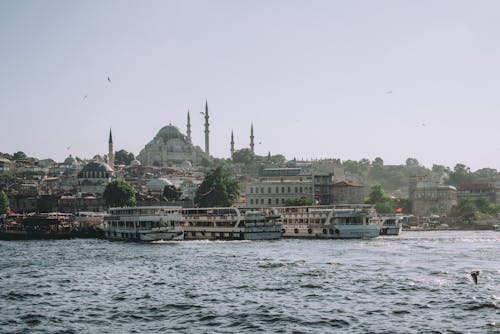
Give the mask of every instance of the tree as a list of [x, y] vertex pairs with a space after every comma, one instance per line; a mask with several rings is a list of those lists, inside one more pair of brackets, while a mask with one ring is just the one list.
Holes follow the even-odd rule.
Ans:
[[182, 191], [174, 186], [175, 185], [166, 185], [164, 188], [163, 192], [163, 196], [169, 201], [179, 201], [182, 195]]
[[4, 191], [0, 191], [0, 214], [4, 214], [10, 211], [10, 203], [8, 198], [5, 192]]
[[135, 190], [131, 185], [124, 181], [120, 180], [116, 180], [107, 184], [107, 185], [103, 194], [105, 201], [108, 206], [114, 206], [118, 207], [125, 206], [131, 206], [136, 203], [135, 194], [136, 194]]
[[302, 198], [298, 199], [289, 199], [285, 202], [285, 206], [309, 206], [313, 205], [313, 201], [305, 198]]
[[121, 149], [123, 150], [116, 151], [115, 154], [115, 164], [120, 165], [126, 165], [130, 164], [131, 161], [135, 159], [134, 154], [125, 150]]
[[254, 161], [256, 156], [255, 155], [250, 149], [246, 148], [235, 151], [232, 156], [232, 160], [236, 163], [241, 163], [246, 164], [250, 163]]
[[384, 193], [383, 185], [379, 184], [373, 184], [370, 188], [369, 198], [364, 203], [370, 204], [374, 204], [378, 212], [383, 213], [389, 213], [394, 212], [394, 205], [390, 196]]
[[196, 191], [194, 202], [201, 207], [212, 207], [223, 206], [221, 207], [231, 206], [239, 197], [239, 185], [236, 180], [232, 177], [228, 171], [221, 166], [219, 166], [207, 174], [204, 180]]
[[14, 153], [12, 157], [12, 159], [16, 161], [19, 160], [23, 160], [27, 158], [27, 156], [24, 152], [20, 151], [19, 151], [15, 153]]
[[460, 163], [455, 165], [453, 172], [450, 172], [449, 177], [448, 183], [451, 185], [457, 186], [462, 184], [467, 183], [472, 181], [472, 177], [470, 168], [463, 164], [460, 164]]

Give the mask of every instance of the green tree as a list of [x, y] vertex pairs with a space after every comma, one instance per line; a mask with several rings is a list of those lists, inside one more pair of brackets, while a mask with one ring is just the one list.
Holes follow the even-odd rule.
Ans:
[[374, 204], [378, 212], [383, 213], [389, 213], [394, 212], [395, 208], [391, 198], [389, 195], [385, 194], [382, 184], [373, 184], [370, 188], [370, 192], [368, 198], [364, 203], [370, 204]]
[[130, 164], [131, 161], [135, 159], [134, 154], [132, 153], [122, 149], [123, 150], [116, 151], [115, 154], [115, 164], [122, 165], [126, 165]]
[[254, 161], [256, 157], [254, 153], [250, 149], [246, 148], [235, 151], [233, 154], [232, 159], [235, 163], [239, 163], [248, 164]]
[[163, 196], [169, 201], [176, 201], [180, 200], [182, 195], [182, 191], [173, 185], [166, 185], [164, 188], [163, 192]]
[[458, 163], [460, 164], [456, 164], [452, 172], [450, 172], [449, 177], [448, 183], [451, 185], [457, 186], [462, 184], [467, 183], [472, 181], [472, 177], [470, 168], [463, 164]]
[[10, 203], [8, 198], [5, 192], [4, 191], [0, 191], [0, 214], [4, 214], [8, 212], [10, 209]]
[[239, 183], [232, 177], [228, 171], [221, 166], [219, 166], [207, 174], [204, 180], [196, 191], [194, 202], [201, 207], [212, 207], [223, 206], [221, 207], [231, 206], [239, 197]]
[[124, 181], [120, 180], [116, 180], [107, 184], [103, 196], [107, 205], [110, 206], [120, 207], [123, 206], [133, 206], [136, 202], [135, 193], [136, 195], [135, 189], [131, 185]]
[[18, 160], [23, 160], [27, 158], [27, 155], [23, 152], [21, 151], [17, 151], [19, 152], [14, 153], [12, 157], [12, 159], [17, 161]]
[[305, 198], [302, 198], [298, 199], [289, 199], [285, 202], [285, 206], [309, 206], [313, 205], [313, 201]]

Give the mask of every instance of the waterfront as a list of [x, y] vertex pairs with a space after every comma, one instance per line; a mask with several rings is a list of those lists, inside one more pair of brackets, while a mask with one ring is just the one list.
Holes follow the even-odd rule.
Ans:
[[[492, 231], [438, 231], [434, 232], [404, 232], [400, 237], [381, 237], [369, 240], [315, 240], [291, 239], [275, 241], [229, 242], [186, 241], [150, 244], [118, 242], [90, 239], [36, 241], [0, 241], [0, 307], [2, 311], [0, 329], [1, 333], [227, 333], [257, 332], [296, 333], [499, 333], [500, 326], [500, 233]], [[480, 270], [479, 283], [474, 286], [468, 274], [475, 269]]]

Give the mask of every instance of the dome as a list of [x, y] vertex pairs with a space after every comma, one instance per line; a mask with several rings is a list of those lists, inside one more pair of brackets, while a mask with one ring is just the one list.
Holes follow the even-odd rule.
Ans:
[[192, 165], [190, 161], [187, 160], [182, 163], [181, 168], [186, 171], [188, 171], [192, 170]]
[[113, 172], [113, 169], [107, 164], [103, 162], [94, 161], [89, 163], [83, 167], [82, 172]]
[[146, 185], [147, 190], [154, 192], [163, 192], [164, 188], [169, 185], [173, 185], [173, 183], [167, 179], [165, 178], [159, 178], [157, 179], [153, 179], [147, 182]]
[[69, 157], [64, 160], [64, 165], [74, 166], [79, 164], [78, 163], [76, 159], [70, 155]]
[[131, 161], [129, 165], [130, 166], [140, 166], [141, 164], [141, 162], [139, 160], [135, 159]]
[[160, 137], [167, 141], [171, 139], [183, 139], [184, 136], [181, 133], [178, 128], [172, 125], [168, 125], [159, 130], [157, 137]]

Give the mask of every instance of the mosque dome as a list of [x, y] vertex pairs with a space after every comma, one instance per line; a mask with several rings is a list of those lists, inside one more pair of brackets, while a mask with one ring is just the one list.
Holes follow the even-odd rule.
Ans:
[[83, 167], [83, 169], [78, 173], [78, 177], [81, 178], [108, 178], [112, 176], [113, 170], [109, 165], [103, 162], [96, 161], [92, 161]]
[[160, 129], [156, 137], [162, 138], [166, 141], [173, 139], [183, 139], [184, 137], [181, 133], [178, 128], [172, 125], [168, 125]]
[[192, 169], [192, 165], [190, 161], [187, 160], [182, 163], [181, 168], [185, 171], [191, 171]]
[[139, 160], [135, 159], [131, 161], [129, 165], [130, 166], [140, 166], [141, 164], [141, 162]]
[[169, 185], [173, 185], [173, 183], [169, 180], [165, 178], [156, 178], [158, 179], [153, 179], [147, 182], [146, 185], [147, 190], [153, 192], [163, 192], [164, 188]]
[[73, 157], [71, 155], [64, 160], [64, 165], [73, 166], [78, 165], [78, 161]]

